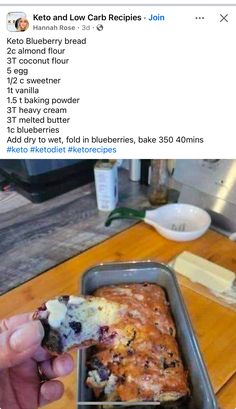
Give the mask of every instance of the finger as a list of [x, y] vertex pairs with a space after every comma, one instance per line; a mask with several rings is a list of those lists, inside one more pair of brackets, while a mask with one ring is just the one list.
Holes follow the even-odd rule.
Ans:
[[68, 354], [64, 354], [62, 355], [57, 357], [40, 363], [40, 369], [42, 373], [46, 378], [51, 379], [68, 375], [73, 369], [74, 367], [74, 363], [72, 357]]
[[40, 349], [39, 347], [33, 356], [33, 359], [37, 362], [42, 362], [50, 359], [54, 357], [47, 351], [47, 350], [42, 347], [40, 347]]
[[32, 313], [23, 313], [25, 314], [16, 315], [6, 319], [0, 320], [0, 333], [11, 329], [15, 329], [17, 326], [22, 325], [28, 322], [32, 321]]
[[44, 331], [43, 327], [39, 321], [32, 321], [17, 327], [13, 329], [8, 330], [4, 332], [0, 333], [0, 370], [2, 369], [11, 367], [21, 363], [26, 359], [33, 356], [33, 355], [40, 346], [42, 340], [44, 336]]
[[56, 381], [49, 381], [42, 384], [40, 389], [39, 400], [39, 406], [43, 406], [61, 398], [64, 392], [64, 385], [59, 381], [54, 380]]

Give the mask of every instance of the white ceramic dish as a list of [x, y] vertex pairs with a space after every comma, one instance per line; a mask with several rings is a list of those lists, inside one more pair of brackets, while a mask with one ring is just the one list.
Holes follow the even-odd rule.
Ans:
[[179, 203], [175, 204], [170, 204], [162, 206], [154, 210], [146, 210], [144, 221], [154, 227], [160, 234], [168, 239], [176, 241], [189, 241], [194, 240], [202, 236], [208, 229], [211, 223], [211, 219], [208, 213], [204, 210], [198, 207], [192, 205]]

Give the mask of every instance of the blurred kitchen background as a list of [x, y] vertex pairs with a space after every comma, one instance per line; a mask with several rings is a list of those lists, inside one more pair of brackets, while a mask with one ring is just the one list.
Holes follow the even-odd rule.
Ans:
[[[5, 292], [73, 256], [78, 254], [136, 223], [134, 220], [118, 220], [109, 227], [105, 227], [104, 223], [110, 210], [116, 206], [140, 209], [148, 209], [157, 206], [150, 198], [152, 183], [156, 184], [154, 169], [162, 173], [157, 176], [163, 179], [161, 184], [167, 191], [164, 201], [170, 203], [176, 202], [193, 204], [207, 210], [212, 218], [212, 228], [232, 239], [236, 239], [236, 177], [236, 160], [165, 160], [160, 161], [142, 160], [121, 160], [116, 163], [109, 161], [81, 160], [58, 160], [0, 160], [0, 294]], [[96, 185], [94, 179], [94, 166], [95, 168]]]

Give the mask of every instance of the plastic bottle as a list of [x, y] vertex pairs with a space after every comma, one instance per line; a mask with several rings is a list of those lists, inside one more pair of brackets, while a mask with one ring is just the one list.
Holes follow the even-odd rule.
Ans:
[[130, 159], [129, 167], [130, 173], [129, 177], [131, 181], [140, 181], [141, 164], [141, 160], [139, 159], [132, 159], [131, 161]]

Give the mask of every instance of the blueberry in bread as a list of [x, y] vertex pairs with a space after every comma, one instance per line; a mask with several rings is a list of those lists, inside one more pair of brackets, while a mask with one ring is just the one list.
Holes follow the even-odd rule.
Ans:
[[50, 352], [58, 354], [62, 353], [74, 347], [87, 347], [100, 342], [105, 343], [112, 342], [116, 335], [114, 324], [121, 320], [124, 313], [124, 309], [119, 303], [108, 301], [101, 297], [93, 297], [88, 296], [84, 297], [66, 296], [60, 296], [43, 304], [34, 314], [34, 319], [39, 319], [43, 324], [45, 331], [45, 336], [43, 342], [43, 346], [47, 348]]

